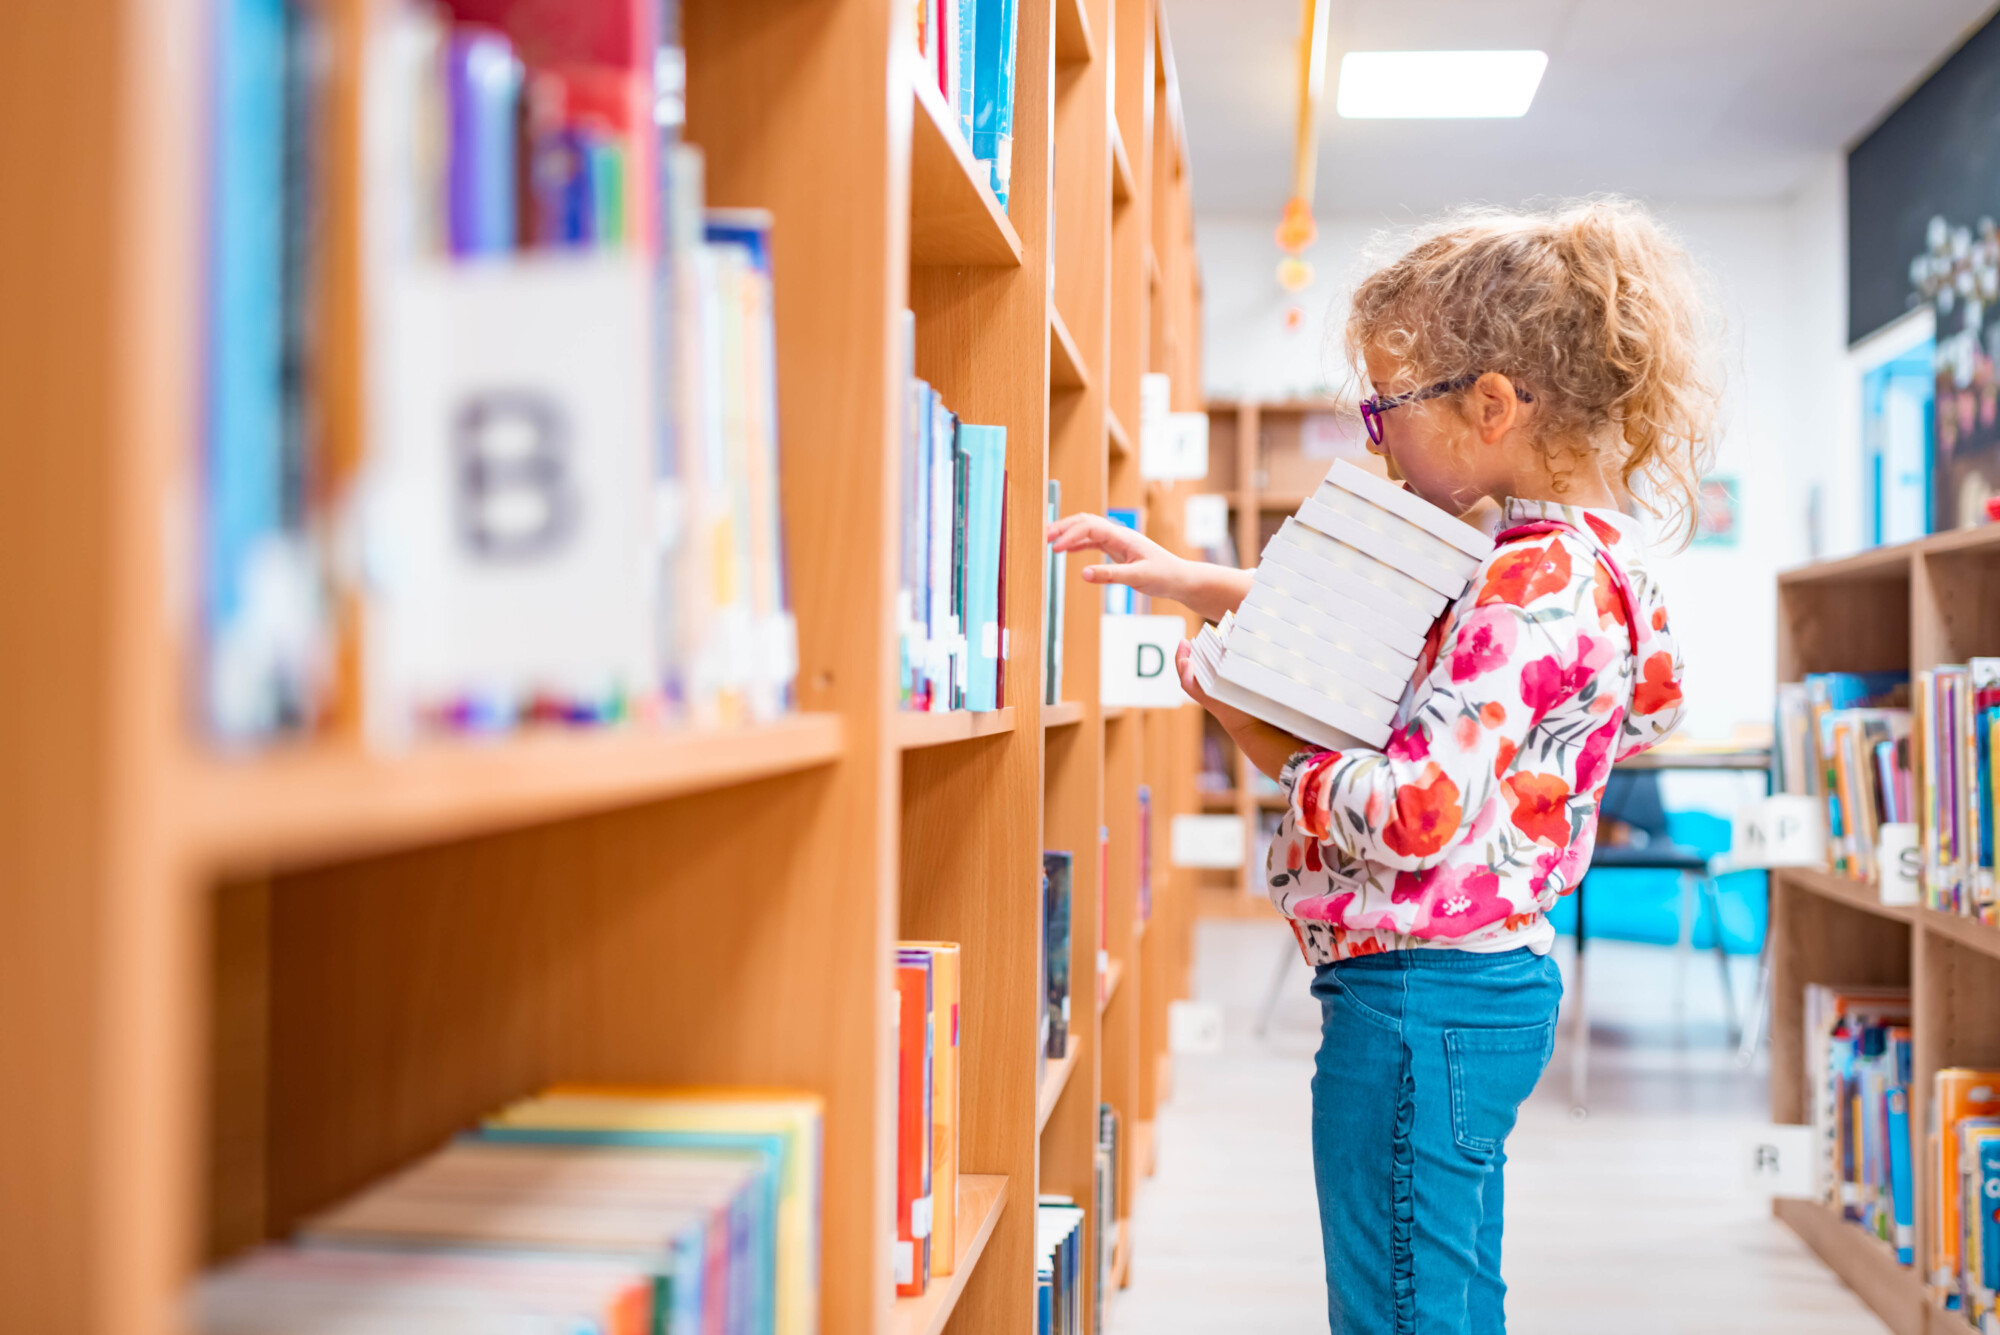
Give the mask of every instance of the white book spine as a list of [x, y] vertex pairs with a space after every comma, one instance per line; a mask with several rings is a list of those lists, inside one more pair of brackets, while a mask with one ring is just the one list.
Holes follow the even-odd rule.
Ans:
[[1330, 677], [1349, 680], [1394, 705], [1399, 702], [1415, 664], [1415, 659], [1405, 661], [1400, 672], [1388, 669], [1350, 652], [1342, 645], [1323, 641], [1274, 615], [1264, 608], [1252, 606], [1247, 602], [1238, 610], [1237, 623], [1243, 632], [1272, 643], [1306, 662]]
[[[1295, 517], [1305, 526], [1361, 550], [1387, 566], [1413, 578], [1451, 600], [1459, 596], [1478, 564], [1462, 553], [1377, 509], [1376, 513], [1400, 525], [1418, 541], [1406, 540], [1405, 535], [1389, 533], [1309, 497], [1300, 507]], [[1356, 510], [1374, 508], [1349, 496], [1345, 502]], [[1342, 495], [1335, 489], [1328, 489], [1331, 495]]]
[[1232, 653], [1225, 655], [1217, 671], [1222, 680], [1233, 682], [1333, 728], [1349, 733], [1370, 746], [1378, 747], [1386, 744], [1391, 731], [1389, 721], [1370, 718], [1343, 702], [1332, 699], [1255, 662]]
[[1435, 618], [1447, 601], [1446, 595], [1365, 552], [1318, 531], [1294, 518], [1285, 521], [1274, 539], [1275, 543], [1288, 543], [1360, 578], [1420, 610], [1428, 621]]
[[1430, 613], [1342, 567], [1294, 544], [1274, 539], [1264, 548], [1263, 561], [1283, 566], [1295, 574], [1329, 591], [1340, 591], [1376, 615], [1386, 618], [1406, 632], [1423, 638], [1435, 619], [1435, 613]]
[[1311, 631], [1319, 639], [1348, 646], [1357, 654], [1392, 670], [1404, 670], [1420, 654], [1426, 634], [1377, 613], [1340, 590], [1322, 585], [1276, 562], [1261, 563], [1245, 604], [1262, 606], [1290, 623]]
[[1331, 467], [1322, 485], [1339, 487], [1399, 516], [1480, 561], [1490, 554], [1494, 543], [1485, 534], [1408, 491], [1344, 460], [1339, 460]]

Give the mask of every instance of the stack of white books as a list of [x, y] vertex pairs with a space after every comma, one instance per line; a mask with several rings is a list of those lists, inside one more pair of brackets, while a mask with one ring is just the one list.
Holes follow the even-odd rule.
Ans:
[[1249, 595], [1219, 626], [1204, 626], [1193, 644], [1196, 678], [1209, 695], [1305, 740], [1332, 748], [1384, 745], [1423, 643], [1435, 619], [1458, 598], [1493, 545], [1485, 534], [1404, 489], [1342, 460], [1264, 548]]

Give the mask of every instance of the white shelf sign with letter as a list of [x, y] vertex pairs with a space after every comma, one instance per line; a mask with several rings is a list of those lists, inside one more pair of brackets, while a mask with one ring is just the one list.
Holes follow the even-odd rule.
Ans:
[[1159, 707], [1172, 708], [1192, 702], [1182, 690], [1175, 662], [1176, 650], [1187, 632], [1184, 620], [1176, 616], [1107, 615], [1101, 618], [1100, 700], [1103, 705], [1146, 708]]

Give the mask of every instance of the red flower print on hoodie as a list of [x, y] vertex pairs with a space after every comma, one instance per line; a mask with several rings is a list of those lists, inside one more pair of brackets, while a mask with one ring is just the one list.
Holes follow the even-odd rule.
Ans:
[[[1541, 523], [1544, 530], [1500, 544], [1433, 628], [1430, 645], [1377, 748], [1358, 744], [1334, 753], [1303, 750], [1285, 766], [1283, 781], [1290, 803], [1266, 863], [1272, 898], [1296, 924], [1303, 952], [1314, 965], [1384, 950], [1440, 945], [1478, 949], [1543, 948], [1554, 938], [1546, 913], [1585, 875], [1597, 835], [1596, 805], [1613, 764], [1670, 733], [1684, 709], [1679, 658], [1645, 551], [1621, 516], [1548, 502], [1509, 501], [1504, 505], [1504, 527]], [[1629, 604], [1610, 587], [1619, 574], [1630, 593]]]

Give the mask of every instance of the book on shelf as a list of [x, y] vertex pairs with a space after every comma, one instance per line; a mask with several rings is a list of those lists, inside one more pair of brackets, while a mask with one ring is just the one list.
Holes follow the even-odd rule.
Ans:
[[211, 736], [230, 743], [311, 730], [332, 708], [335, 640], [319, 491], [323, 409], [314, 368], [324, 259], [317, 182], [324, 169], [325, 136], [319, 124], [328, 82], [327, 39], [316, 6], [282, 0], [225, 0], [213, 10], [204, 282], [206, 357], [202, 372], [201, 452], [199, 712]]
[[1329, 748], [1384, 744], [1428, 630], [1444, 607], [1459, 596], [1493, 545], [1484, 534], [1383, 479], [1344, 461], [1336, 461], [1324, 480], [1268, 542], [1242, 607], [1198, 632], [1194, 642], [1194, 671], [1207, 693], [1295, 735]]
[[934, 1061], [933, 1032], [934, 981], [931, 954], [920, 950], [898, 949], [896, 972], [897, 1013], [896, 1230], [893, 1265], [897, 1296], [923, 1296], [931, 1276], [933, 1202], [932, 1198]]
[[1136, 789], [1138, 854], [1137, 916], [1141, 923], [1149, 921], [1152, 915], [1153, 874], [1152, 851], [1152, 797], [1150, 785], [1142, 783]]
[[1094, 1211], [1096, 1222], [1094, 1245], [1095, 1274], [1093, 1330], [1103, 1330], [1105, 1309], [1121, 1227], [1117, 1212], [1118, 1177], [1120, 1160], [1120, 1119], [1116, 1110], [1110, 1103], [1100, 1103], [1094, 1154]]
[[1073, 855], [1066, 851], [1043, 852], [1043, 907], [1042, 930], [1044, 1055], [1052, 1060], [1064, 1057], [1068, 1049], [1072, 989], [1071, 928], [1073, 881]]
[[314, 190], [337, 130], [321, 106], [334, 50], [309, 4], [234, 0], [215, 14], [200, 520], [199, 711], [209, 737], [234, 746], [357, 720], [377, 745], [441, 733], [495, 733], [530, 725], [593, 727], [639, 719], [713, 726], [775, 717], [791, 709], [797, 655], [780, 532], [771, 215], [703, 207], [700, 155], [654, 115], [655, 94], [678, 98], [682, 67], [638, 46], [643, 5], [620, 0], [635, 22], [598, 32], [532, 6], [507, 7], [504, 22], [461, 22], [451, 9], [415, 1], [384, 7], [359, 50], [361, 413], [355, 440], [332, 440], [322, 426], [322, 311], [341, 303], [320, 291], [327, 203]]
[[1018, 25], [1016, 0], [916, 0], [914, 33], [923, 71], [936, 85], [957, 130], [986, 174], [986, 181], [1003, 210], [1007, 208], [1011, 178], [1012, 129]]
[[1918, 775], [1920, 714], [1912, 711], [1909, 674], [1892, 672], [1810, 674], [1800, 682], [1779, 685], [1774, 724], [1772, 791], [1820, 799], [1831, 870], [1861, 881], [1877, 877], [1883, 824], [1917, 822], [1922, 785]]
[[[1968, 1265], [1991, 1254], [1982, 1237], [1991, 1199], [1984, 1194], [1983, 1147], [2000, 1125], [2000, 1071], [1947, 1067], [1934, 1073], [1926, 1126], [1925, 1165], [1931, 1228], [1928, 1280], [1933, 1296], [1976, 1321], [1977, 1289], [1984, 1287], [1986, 1311], [1992, 1311], [1992, 1288], [1981, 1265], [1979, 1273], [1968, 1274]], [[1969, 1182], [1979, 1194], [1967, 1193]]]
[[1037, 1279], [1037, 1328], [1041, 1335], [1082, 1335], [1085, 1330], [1082, 1300], [1084, 1211], [1066, 1196], [1044, 1195], [1038, 1198], [1036, 1215]]
[[914, 376], [914, 318], [905, 316], [906, 369], [909, 373], [899, 489], [902, 502], [897, 619], [899, 630], [899, 705], [923, 713], [963, 709], [989, 711], [1002, 707], [1009, 634], [1005, 619], [1005, 556], [1008, 478], [1005, 428], [960, 422], [929, 384]]
[[[1129, 585], [1109, 584], [1103, 590], [1103, 611], [1105, 615], [1141, 615], [1150, 612], [1150, 598], [1139, 593]], [[1135, 508], [1108, 508], [1105, 513], [1109, 521], [1136, 532], [1144, 533], [1144, 512]], [[1116, 564], [1116, 560], [1107, 553], [1105, 559], [1107, 563]]]
[[809, 1335], [817, 1326], [820, 1098], [788, 1091], [564, 1086], [512, 1106], [473, 1131], [307, 1220], [291, 1243], [262, 1248], [203, 1277], [192, 1296], [193, 1326], [206, 1335], [353, 1335], [389, 1329], [592, 1331], [604, 1335], [698, 1335], [719, 1329]]
[[[1044, 705], [1061, 704], [1064, 660], [1064, 617], [1067, 564], [1067, 553], [1055, 553], [1050, 543], [1043, 539], [1044, 600], [1045, 690]], [[1048, 479], [1045, 521], [1053, 525], [1060, 517], [1060, 480]]]
[[930, 958], [932, 986], [931, 1099], [929, 1125], [918, 1134], [928, 1134], [931, 1144], [931, 1276], [948, 1276], [954, 1272], [958, 1239], [958, 1159], [961, 1077], [960, 1052], [961, 950], [956, 943], [906, 941], [899, 943], [899, 953], [922, 953]]
[[[1887, 1093], [1892, 1088], [1907, 1092], [1910, 1077], [1910, 1000], [1907, 988], [1835, 987], [1809, 983], [1804, 993], [1807, 1081], [1815, 1148], [1814, 1187], [1822, 1201], [1886, 1240], [1896, 1240], [1895, 1222], [1897, 1211], [1886, 1145]], [[1906, 1236], [1897, 1245], [1910, 1245]]]

